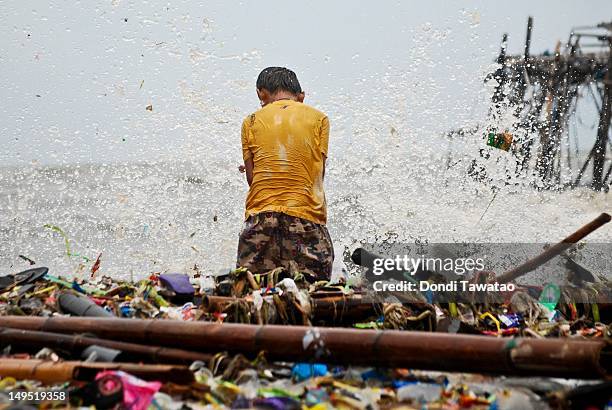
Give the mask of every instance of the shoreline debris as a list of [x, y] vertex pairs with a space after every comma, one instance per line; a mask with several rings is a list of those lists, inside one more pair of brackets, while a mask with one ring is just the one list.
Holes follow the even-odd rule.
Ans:
[[[179, 273], [155, 273], [140, 281], [122, 282], [106, 276], [99, 256], [93, 263], [91, 275], [76, 275], [71, 280], [54, 275], [42, 267], [0, 277], [0, 407], [9, 402], [9, 394], [20, 392], [69, 392], [71, 406], [196, 409], [205, 406], [240, 408], [309, 409], [348, 408], [445, 408], [532, 409], [569, 407], [571, 403], [608, 404], [611, 364], [612, 283], [598, 279], [579, 265], [570, 263], [572, 275], [566, 285], [516, 286], [516, 291], [478, 302], [463, 294], [450, 301], [419, 292], [407, 295], [400, 292], [375, 293], [343, 283], [311, 282], [297, 271], [280, 268], [256, 275], [241, 267], [218, 277]], [[492, 272], [481, 272], [470, 279], [476, 283], [517, 278], [557, 254], [570, 261], [566, 248], [609, 221], [611, 216], [604, 214], [536, 257], [496, 278]], [[359, 248], [351, 258], [366, 268], [375, 256]], [[420, 279], [444, 285], [445, 277], [434, 272]], [[67, 405], [66, 401], [46, 400], [39, 407]], [[573, 379], [569, 386], [557, 384], [549, 377]]]

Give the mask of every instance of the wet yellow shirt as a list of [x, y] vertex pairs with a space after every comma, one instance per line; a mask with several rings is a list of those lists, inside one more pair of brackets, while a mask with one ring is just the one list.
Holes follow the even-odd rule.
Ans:
[[253, 159], [254, 166], [252, 183], [246, 201], [246, 217], [265, 211], [280, 212], [322, 224], [326, 224], [326, 202], [322, 175], [324, 160], [327, 156], [329, 133], [329, 124], [327, 116], [319, 111], [305, 104], [290, 100], [280, 100], [269, 104], [245, 119], [242, 126], [242, 147], [244, 160]]

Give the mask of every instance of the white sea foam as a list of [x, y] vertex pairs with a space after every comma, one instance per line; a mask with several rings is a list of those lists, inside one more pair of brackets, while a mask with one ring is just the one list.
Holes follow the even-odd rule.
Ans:
[[[26, 268], [28, 264], [18, 255], [24, 255], [60, 274], [72, 274], [81, 260], [79, 256], [67, 257], [62, 236], [43, 226], [49, 224], [60, 226], [70, 239], [71, 251], [92, 259], [102, 252], [102, 271], [121, 277], [141, 276], [154, 271], [172, 270], [185, 271], [197, 266], [212, 274], [231, 268], [234, 263], [238, 234], [242, 224], [246, 183], [231, 161], [162, 162], [154, 164], [98, 165], [4, 168], [0, 178], [0, 272], [7, 273]], [[411, 144], [405, 155], [398, 150], [358, 155], [348, 152], [341, 158], [330, 158], [325, 181], [329, 215], [329, 229], [335, 244], [337, 273], [342, 267], [345, 250], [364, 240], [387, 239], [409, 242], [426, 239], [432, 242], [472, 241], [477, 242], [548, 242], [558, 240], [601, 213], [612, 209], [612, 201], [609, 195], [582, 188], [564, 192], [538, 191], [527, 185], [498, 185], [500, 190], [483, 218], [479, 221], [493, 194], [490, 186], [471, 180], [460, 166], [446, 170], [443, 154], [425, 146]], [[612, 228], [604, 227], [590, 236], [591, 241], [612, 242]]]

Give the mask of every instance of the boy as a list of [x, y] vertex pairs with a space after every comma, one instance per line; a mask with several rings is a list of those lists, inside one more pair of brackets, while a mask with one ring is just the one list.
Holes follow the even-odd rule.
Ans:
[[326, 202], [323, 184], [328, 147], [329, 123], [326, 115], [303, 103], [305, 95], [294, 72], [284, 67], [268, 67], [259, 74], [256, 84], [256, 89], [262, 108], [245, 119], [242, 125], [241, 135], [244, 164], [239, 169], [246, 174], [249, 190], [246, 202], [245, 223], [239, 238], [237, 265], [247, 268], [253, 273], [263, 273], [281, 266], [291, 271], [296, 270], [306, 275], [309, 280], [330, 280], [334, 255], [332, 242], [326, 227]]

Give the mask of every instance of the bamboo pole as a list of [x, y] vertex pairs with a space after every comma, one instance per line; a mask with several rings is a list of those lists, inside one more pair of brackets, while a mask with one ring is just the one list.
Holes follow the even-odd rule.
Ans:
[[[368, 296], [357, 294], [358, 295], [324, 297], [312, 298], [312, 313], [311, 317], [314, 322], [323, 321], [329, 323], [334, 323], [351, 322], [362, 320], [380, 314], [383, 308], [383, 304]], [[249, 300], [242, 298], [215, 296], [206, 296], [203, 300], [203, 305], [204, 309], [210, 312], [224, 312], [230, 304], [234, 303], [239, 300]]]
[[80, 351], [90, 346], [95, 345], [117, 350], [122, 352], [119, 357], [120, 361], [177, 364], [190, 364], [195, 361], [203, 361], [207, 363], [212, 359], [212, 355], [179, 349], [109, 340], [79, 335], [74, 335], [18, 329], [0, 328], [0, 345], [10, 345], [17, 349], [26, 349], [30, 348], [39, 349], [46, 347], [65, 350], [71, 352]]
[[558, 243], [548, 248], [539, 255], [527, 261], [521, 265], [507, 272], [496, 278], [497, 282], [501, 283], [510, 282], [542, 265], [554, 257], [560, 254], [591, 233], [607, 223], [611, 220], [611, 216], [606, 213], [602, 213], [596, 218], [573, 233]]
[[338, 323], [359, 321], [382, 313], [383, 309], [383, 304], [368, 296], [356, 295], [351, 296], [331, 297], [313, 299], [313, 321], [317, 322], [321, 321], [326, 322]]
[[419, 369], [531, 376], [547, 376], [590, 379], [606, 377], [612, 369], [611, 349], [604, 340], [542, 339], [509, 339], [480, 336], [402, 331], [383, 331], [337, 328], [316, 328], [300, 326], [263, 326], [158, 320], [59, 317], [49, 318], [8, 316], [0, 318], [2, 325], [9, 327], [65, 333], [95, 332], [99, 337], [136, 342], [154, 341], [158, 345], [175, 346], [205, 352], [227, 351], [231, 354], [240, 353], [253, 357], [263, 350], [270, 361], [317, 361], [337, 364], [388, 367], [403, 367]]
[[0, 377], [12, 377], [19, 380], [37, 380], [46, 384], [59, 383], [76, 380], [89, 381], [93, 380], [98, 372], [108, 370], [124, 371], [145, 380], [158, 381], [164, 382], [169, 381], [180, 384], [188, 384], [194, 381], [193, 375], [186, 366], [150, 365], [122, 363], [93, 363], [74, 361], [55, 362], [31, 359], [17, 359], [3, 358], [0, 362]]

